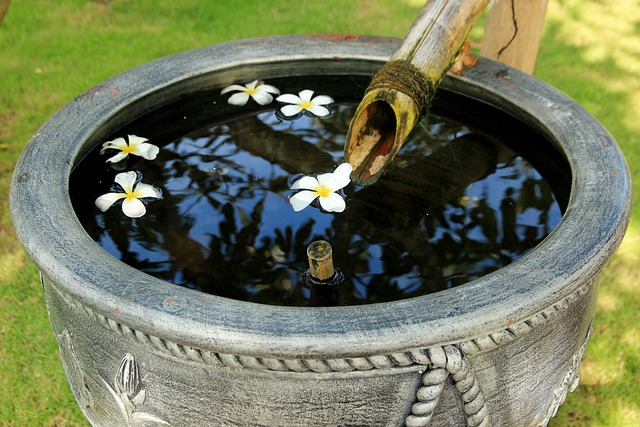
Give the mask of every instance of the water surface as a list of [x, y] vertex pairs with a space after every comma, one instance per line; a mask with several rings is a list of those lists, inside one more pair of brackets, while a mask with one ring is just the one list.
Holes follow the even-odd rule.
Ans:
[[[143, 182], [161, 187], [164, 199], [147, 204], [147, 214], [139, 219], [126, 218], [118, 205], [103, 213], [94, 206], [94, 199], [108, 191], [117, 172], [95, 149], [75, 169], [71, 179], [72, 202], [89, 235], [111, 255], [142, 271], [172, 283], [224, 297], [267, 304], [301, 306], [327, 304], [300, 278], [307, 267], [306, 248], [313, 240], [324, 239], [332, 244], [335, 264], [346, 279], [330, 293], [329, 304], [352, 305], [391, 301], [442, 291], [486, 275], [522, 257], [546, 237], [559, 222], [567, 199], [570, 177], [566, 163], [541, 135], [506, 115], [462, 97], [441, 92], [431, 112], [416, 128], [392, 165], [375, 185], [363, 188], [351, 184], [343, 190], [348, 207], [341, 213], [326, 213], [314, 205], [295, 213], [289, 202], [291, 182], [302, 175], [329, 172], [343, 161], [344, 136], [367, 79], [361, 78], [317, 77], [309, 87], [336, 98], [331, 118], [302, 117], [287, 122], [273, 114], [279, 105], [230, 107], [217, 91], [201, 94], [150, 113], [119, 130], [112, 138], [134, 133], [162, 147], [156, 161], [130, 157], [122, 167], [143, 173]], [[267, 82], [294, 94], [308, 82], [300, 79]]]

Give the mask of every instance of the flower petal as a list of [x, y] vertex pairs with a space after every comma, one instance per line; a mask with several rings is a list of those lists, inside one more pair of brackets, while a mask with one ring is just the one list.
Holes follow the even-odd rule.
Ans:
[[327, 173], [318, 175], [318, 181], [320, 185], [323, 185], [331, 189], [331, 191], [336, 191], [344, 187], [349, 184], [350, 180], [350, 175], [352, 171], [352, 166], [348, 163], [343, 163], [335, 169], [333, 173]]
[[314, 91], [312, 90], [306, 89], [299, 92], [300, 101], [301, 100], [306, 101], [311, 101]]
[[290, 198], [290, 202], [293, 208], [296, 212], [301, 210], [308, 206], [317, 196], [318, 198], [318, 193], [314, 191], [304, 190], [295, 194]]
[[266, 105], [272, 102], [273, 100], [273, 96], [267, 92], [265, 91], [263, 92], [258, 92], [250, 96], [260, 105]]
[[106, 162], [112, 163], [116, 163], [124, 159], [128, 156], [128, 153], [121, 152], [106, 160]]
[[141, 137], [134, 135], [128, 135], [129, 144], [131, 145], [132, 144], [136, 145], [141, 144], [147, 141], [148, 141], [148, 139], [143, 137]]
[[297, 104], [301, 102], [301, 98], [296, 95], [292, 94], [283, 94], [276, 98], [277, 101], [280, 102], [292, 104]]
[[325, 95], [320, 95], [313, 98], [313, 103], [317, 105], [326, 105], [334, 102], [334, 99], [329, 96]]
[[146, 212], [146, 208], [140, 200], [136, 198], [125, 198], [122, 204], [122, 209], [125, 215], [132, 218], [137, 218], [143, 216]]
[[288, 105], [281, 107], [280, 111], [287, 117], [296, 116], [294, 115], [298, 114], [302, 111], [302, 107], [298, 105]]
[[147, 197], [162, 199], [162, 192], [156, 187], [148, 184], [140, 183], [135, 188], [136, 197], [141, 198], [149, 198]]
[[228, 103], [232, 105], [241, 106], [245, 105], [249, 99], [249, 95], [247, 93], [243, 92], [239, 92], [234, 94], [228, 99]]
[[280, 90], [274, 86], [265, 84], [263, 84], [257, 87], [258, 90], [268, 92], [274, 94], [280, 94]]
[[329, 115], [330, 111], [326, 108], [322, 106], [318, 105], [312, 105], [311, 107], [306, 109], [308, 111], [318, 117], [323, 117]]
[[136, 182], [138, 177], [137, 173], [134, 171], [129, 171], [127, 172], [123, 172], [116, 175], [114, 181], [122, 187], [125, 192], [129, 193], [133, 191], [132, 189]]
[[319, 186], [319, 182], [316, 178], [309, 176], [304, 176], [292, 184], [291, 189], [298, 189], [315, 190]]
[[137, 147], [135, 154], [144, 158], [148, 160], [154, 160], [159, 152], [159, 148], [155, 145], [147, 143], [140, 143]]
[[259, 82], [259, 80], [255, 80], [245, 85], [246, 88], [249, 89], [255, 89]]
[[333, 181], [330, 188], [331, 188], [335, 191], [343, 188], [349, 184], [351, 180], [350, 178], [353, 167], [348, 163], [343, 163], [339, 165], [333, 173], [332, 179]]
[[246, 87], [240, 85], [235, 84], [228, 86], [223, 89], [222, 88], [221, 94], [225, 94], [232, 91], [243, 91], [243, 93], [246, 89]]
[[323, 185], [331, 189], [331, 191], [335, 191], [333, 187], [333, 186], [335, 182], [334, 173], [332, 172], [330, 173], [325, 173], [317, 175], [318, 186]]
[[346, 204], [343, 198], [339, 194], [335, 193], [331, 193], [326, 197], [320, 197], [319, 201], [321, 206], [325, 211], [332, 212], [341, 212], [345, 210]]
[[108, 141], [102, 144], [102, 147], [100, 151], [100, 154], [104, 154], [105, 151], [109, 149], [119, 149], [121, 150], [127, 146], [127, 144], [124, 138], [120, 137], [115, 139], [111, 141]]
[[95, 200], [95, 204], [100, 210], [104, 212], [108, 209], [118, 200], [126, 197], [126, 193], [108, 193], [99, 197]]

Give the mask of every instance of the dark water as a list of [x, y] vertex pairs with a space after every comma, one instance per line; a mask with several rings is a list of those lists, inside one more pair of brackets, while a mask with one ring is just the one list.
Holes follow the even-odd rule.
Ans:
[[504, 114], [455, 94], [440, 93], [429, 116], [417, 127], [387, 173], [375, 185], [361, 189], [351, 184], [344, 189], [347, 207], [343, 213], [326, 213], [313, 206], [295, 213], [288, 201], [290, 183], [301, 175], [329, 172], [343, 161], [344, 135], [367, 80], [363, 78], [317, 77], [310, 85], [307, 80], [269, 80], [284, 92], [295, 93], [304, 86], [335, 98], [332, 117], [319, 119], [304, 116], [294, 121], [282, 121], [273, 114], [279, 103], [262, 108], [251, 102], [244, 107], [229, 106], [219, 92], [201, 93], [152, 112], [115, 133], [111, 139], [131, 133], [148, 138], [162, 149], [154, 161], [129, 156], [125, 169], [141, 171], [144, 182], [162, 188], [164, 199], [148, 203], [146, 215], [137, 219], [127, 218], [118, 205], [103, 213], [95, 207], [94, 200], [109, 190], [117, 173], [95, 149], [75, 169], [71, 179], [71, 197], [79, 218], [92, 238], [109, 253], [133, 267], [171, 283], [230, 298], [267, 304], [301, 306], [320, 305], [316, 289], [300, 280], [307, 266], [306, 248], [313, 240], [324, 239], [333, 244], [334, 264], [346, 279], [321, 299], [340, 306], [390, 301], [428, 294], [461, 285], [503, 267], [526, 254], [550, 233], [560, 220], [569, 195], [570, 173], [565, 161], [541, 135]]

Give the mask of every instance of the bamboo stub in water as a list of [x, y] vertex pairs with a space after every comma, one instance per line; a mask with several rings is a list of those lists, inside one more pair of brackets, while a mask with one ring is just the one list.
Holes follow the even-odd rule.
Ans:
[[345, 158], [353, 167], [352, 180], [361, 186], [374, 183], [393, 159], [414, 127], [425, 115], [439, 84], [456, 57], [474, 24], [490, 0], [433, 0], [427, 2], [405, 37], [401, 45], [391, 58], [378, 72], [367, 89], [350, 124], [345, 143]]
[[321, 282], [329, 281], [334, 277], [335, 273], [332, 256], [332, 248], [330, 244], [322, 239], [311, 243], [307, 249], [307, 254], [310, 268], [309, 272], [312, 279]]

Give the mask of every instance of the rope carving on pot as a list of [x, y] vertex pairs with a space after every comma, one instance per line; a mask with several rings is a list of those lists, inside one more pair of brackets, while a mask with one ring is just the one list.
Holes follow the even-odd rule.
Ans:
[[[176, 343], [129, 327], [91, 309], [66, 295], [61, 294], [69, 304], [76, 305], [100, 324], [118, 334], [150, 347], [178, 358], [215, 366], [244, 369], [302, 372], [338, 372], [365, 371], [373, 369], [385, 369], [415, 365], [431, 365], [432, 361], [424, 359], [424, 353], [433, 349], [415, 349], [388, 354], [371, 355], [366, 357], [331, 359], [293, 359], [258, 357], [220, 353]], [[568, 296], [538, 313], [522, 321], [514, 323], [503, 329], [455, 344], [460, 352], [468, 357], [477, 355], [513, 341], [539, 327], [566, 310], [588, 292], [587, 283]], [[446, 365], [436, 365], [442, 368]]]
[[[386, 354], [376, 354], [360, 357], [328, 359], [298, 358], [294, 359], [261, 357], [221, 353], [176, 343], [132, 328], [92, 309], [64, 292], [57, 292], [68, 306], [74, 307], [97, 321], [97, 323], [121, 336], [165, 354], [181, 359], [221, 368], [260, 370], [299, 373], [340, 373], [414, 367], [421, 374], [420, 383], [415, 392], [415, 399], [405, 419], [405, 425], [412, 427], [429, 427], [439, 399], [449, 377], [460, 396], [467, 426], [489, 427], [491, 423], [484, 393], [468, 359], [522, 337], [553, 319], [588, 294], [588, 284], [584, 284], [571, 294], [528, 318], [511, 324], [505, 329], [454, 344], [421, 348]], [[576, 367], [568, 374], [566, 382], [555, 394], [564, 394], [556, 399], [547, 417], [551, 418], [563, 399], [577, 381]], [[578, 366], [586, 343], [575, 358], [574, 365]], [[48, 288], [46, 278], [41, 276], [42, 288]]]
[[468, 426], [488, 427], [490, 424], [484, 395], [473, 371], [467, 360], [457, 347], [452, 345], [430, 348], [428, 351], [432, 364], [422, 375], [422, 384], [416, 392], [416, 401], [412, 406], [410, 415], [406, 418], [405, 423], [407, 427], [428, 427], [447, 379], [450, 375], [454, 384], [461, 396]]

